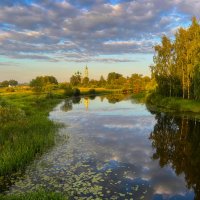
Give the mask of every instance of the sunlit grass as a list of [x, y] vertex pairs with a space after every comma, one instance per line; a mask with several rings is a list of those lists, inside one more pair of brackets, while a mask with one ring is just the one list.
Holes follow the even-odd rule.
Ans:
[[0, 100], [0, 154], [0, 176], [7, 175], [20, 169], [25, 167], [36, 155], [40, 154], [46, 150], [46, 149], [54, 144], [54, 137], [58, 126], [48, 119], [48, 114], [51, 109], [61, 100], [57, 99], [49, 99], [44, 96], [38, 97], [34, 95], [20, 94], [15, 94], [11, 95], [7, 95], [3, 96]]

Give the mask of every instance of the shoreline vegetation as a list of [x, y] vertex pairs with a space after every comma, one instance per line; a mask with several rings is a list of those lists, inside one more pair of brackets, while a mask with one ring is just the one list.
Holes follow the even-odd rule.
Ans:
[[194, 115], [199, 118], [200, 118], [200, 101], [196, 100], [189, 99], [183, 99], [179, 97], [165, 97], [159, 94], [153, 93], [146, 95], [145, 100], [146, 103], [148, 108], [150, 108], [150, 110], [154, 110], [164, 112], [181, 114], [185, 114]]
[[19, 86], [15, 88], [15, 92], [9, 91], [5, 91], [5, 89], [0, 89], [0, 156], [0, 186], [1, 190], [0, 198], [6, 200], [31, 199], [29, 200], [40, 199], [68, 199], [62, 195], [63, 194], [47, 191], [41, 188], [37, 191], [23, 194], [3, 195], [3, 191], [7, 188], [9, 183], [6, 181], [22, 174], [27, 165], [28, 165], [37, 157], [41, 155], [54, 145], [57, 131], [63, 125], [57, 124], [48, 118], [50, 111], [59, 103], [64, 99], [71, 97], [78, 97], [102, 95], [115, 93], [116, 94], [122, 93], [122, 90], [97, 88], [95, 90], [90, 88], [74, 88], [70, 94], [66, 94], [66, 89], [59, 89], [52, 90], [50, 94], [47, 92], [40, 92], [39, 94], [30, 90], [23, 91], [25, 90]]
[[180, 27], [176, 32], [173, 39], [170, 38], [165, 35], [161, 37], [161, 43], [155, 46], [154, 47], [154, 65], [150, 66], [151, 72], [151, 78], [155, 80], [156, 85], [154, 90], [146, 97], [146, 101], [150, 108], [155, 109], [166, 112], [173, 112], [178, 114], [182, 113], [184, 114], [195, 115], [195, 117], [200, 118], [200, 53], [199, 49], [200, 31], [200, 24], [197, 18], [193, 17], [190, 25], [188, 28], [184, 28]]
[[1, 88], [0, 93], [0, 162], [0, 181], [3, 176], [8, 176], [14, 173], [24, 169], [37, 155], [40, 155], [44, 152], [50, 147], [54, 145], [54, 138], [58, 130], [61, 125], [55, 123], [48, 118], [50, 111], [60, 102], [64, 99], [68, 97], [79, 96], [97, 95], [101, 95], [114, 93], [118, 93], [122, 90], [101, 89], [92, 89], [86, 88], [74, 89], [72, 93], [66, 94], [66, 90], [52, 90], [50, 94], [45, 92], [38, 94], [31, 91], [23, 91], [23, 89], [15, 88], [16, 92], [5, 92]]

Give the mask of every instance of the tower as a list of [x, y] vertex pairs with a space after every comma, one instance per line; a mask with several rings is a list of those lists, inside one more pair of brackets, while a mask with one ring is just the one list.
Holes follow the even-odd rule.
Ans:
[[88, 69], [87, 65], [86, 65], [84, 73], [84, 77], [90, 78], [88, 77], [89, 75]]

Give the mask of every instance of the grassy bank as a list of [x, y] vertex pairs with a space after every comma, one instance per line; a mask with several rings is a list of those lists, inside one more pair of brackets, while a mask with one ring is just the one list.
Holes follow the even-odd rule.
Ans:
[[33, 94], [19, 93], [15, 94], [4, 95], [0, 99], [0, 176], [8, 175], [19, 170], [23, 168], [28, 164], [34, 159], [36, 155], [43, 153], [46, 149], [54, 144], [54, 137], [57, 130], [58, 126], [48, 119], [48, 114], [55, 106], [60, 100], [57, 98], [47, 98], [46, 95], [37, 96]]
[[190, 100], [178, 98], [172, 97], [164, 97], [158, 94], [154, 93], [152, 93], [146, 97], [146, 103], [150, 106], [155, 107], [162, 110], [170, 112], [185, 112], [197, 114], [200, 114], [200, 101]]
[[[37, 95], [31, 92], [29, 88], [24, 89], [23, 87], [15, 88], [15, 92], [8, 92], [7, 90], [3, 89], [0, 90], [0, 155], [0, 176], [8, 175], [19, 170], [23, 168], [28, 164], [34, 159], [36, 155], [43, 153], [46, 149], [54, 144], [54, 139], [55, 133], [58, 127], [57, 125], [48, 119], [48, 114], [60, 101], [66, 97], [64, 94], [64, 90], [61, 89], [57, 90], [53, 90], [50, 97], [45, 93]], [[98, 95], [108, 93], [118, 93], [122, 90], [113, 90], [101, 88], [96, 88], [95, 90], [90, 88], [80, 88], [81, 95], [91, 95], [89, 94]]]
[[6, 195], [0, 195], [0, 199], [3, 200], [66, 200], [69, 198], [64, 197], [62, 194], [53, 192], [46, 192], [43, 190], [39, 190], [41, 191], [27, 193], [23, 194], [14, 195], [10, 195], [4, 196]]

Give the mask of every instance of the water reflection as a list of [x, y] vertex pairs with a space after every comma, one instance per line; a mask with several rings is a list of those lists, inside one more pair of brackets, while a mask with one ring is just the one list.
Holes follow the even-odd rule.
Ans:
[[114, 104], [123, 100], [127, 98], [128, 97], [130, 97], [122, 94], [116, 94], [114, 95], [110, 95], [106, 96], [107, 99], [109, 103], [110, 103]]
[[157, 113], [156, 115], [157, 123], [154, 128], [153, 132], [149, 135], [152, 142], [152, 145], [156, 152], [153, 155], [153, 159], [158, 160], [161, 167], [169, 165], [174, 169], [177, 175], [184, 174], [188, 189], [189, 188], [194, 189], [195, 193], [195, 198], [196, 200], [200, 199], [200, 173], [199, 169], [200, 165], [200, 122], [196, 120], [188, 119], [188, 117], [176, 117], [172, 116], [162, 113]]
[[71, 99], [66, 99], [61, 107], [61, 110], [65, 112], [67, 112], [73, 109], [73, 103]]
[[79, 96], [75, 97], [72, 97], [72, 100], [73, 104], [79, 104], [81, 100], [81, 97]]
[[83, 102], [84, 100], [84, 104], [87, 111], [89, 108], [89, 100], [90, 102], [89, 98], [85, 97], [87, 98], [84, 98]]

